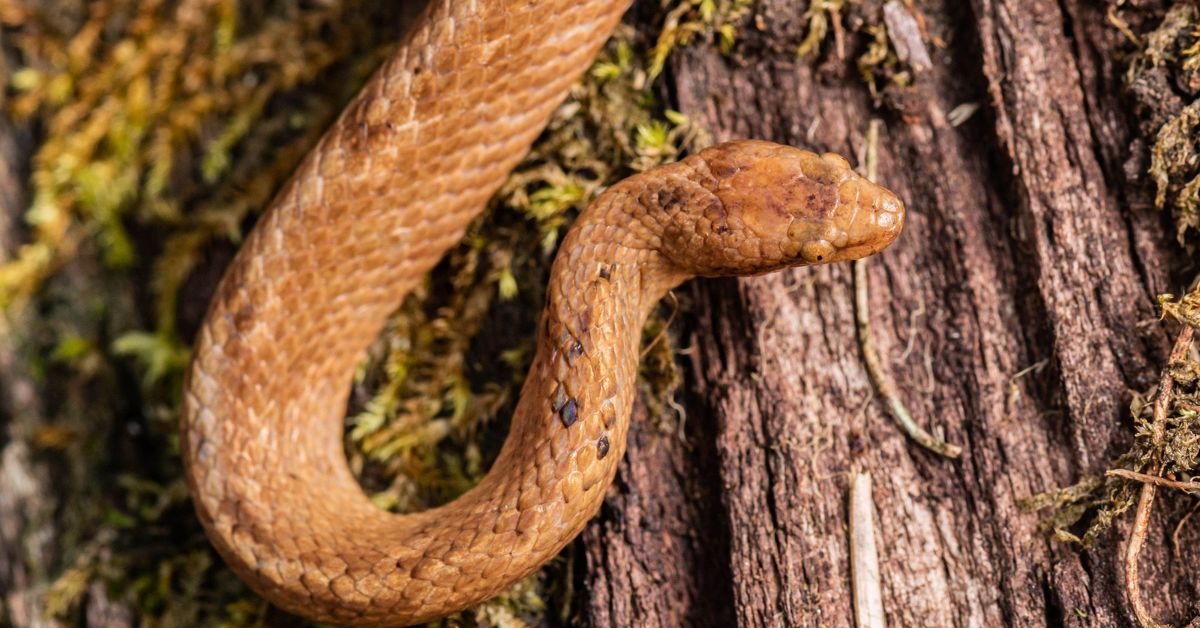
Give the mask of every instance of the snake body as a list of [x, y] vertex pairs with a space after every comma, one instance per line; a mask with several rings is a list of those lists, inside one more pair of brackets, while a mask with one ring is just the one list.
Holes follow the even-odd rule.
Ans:
[[304, 617], [339, 623], [394, 625], [424, 622], [485, 600], [535, 570], [573, 538], [598, 509], [625, 449], [643, 322], [665, 291], [692, 276], [756, 274], [790, 266], [857, 258], [883, 249], [901, 229], [905, 209], [893, 194], [855, 175], [843, 158], [753, 140], [724, 144], [614, 185], [596, 199], [567, 234], [554, 263], [535, 356], [501, 453], [481, 484], [448, 505], [408, 516], [384, 512], [369, 501], [349, 471], [342, 448], [343, 417], [354, 367], [402, 298], [457, 240], [519, 160], [620, 18], [628, 2], [545, 0], [433, 1], [411, 34], [320, 141], [250, 234], [220, 284], [198, 336], [184, 391], [182, 452], [198, 513], [214, 545], [237, 574], [274, 604]]

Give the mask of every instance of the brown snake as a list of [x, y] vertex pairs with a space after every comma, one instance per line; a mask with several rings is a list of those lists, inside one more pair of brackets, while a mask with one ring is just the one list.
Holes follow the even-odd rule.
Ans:
[[619, 20], [628, 1], [434, 0], [393, 58], [381, 68], [306, 159], [250, 235], [219, 286], [198, 339], [184, 394], [182, 449], [198, 512], [213, 543], [232, 568], [259, 593], [286, 610], [324, 622], [395, 625], [423, 622], [488, 599], [545, 563], [578, 533], [598, 509], [625, 449], [643, 322], [664, 292], [692, 276], [747, 275], [793, 266], [860, 258], [885, 248], [903, 228], [904, 207], [893, 194], [854, 174], [843, 158], [757, 141], [731, 142], [613, 185], [596, 199], [566, 235], [554, 264], [534, 360], [512, 419], [510, 435], [489, 473], [475, 488], [448, 505], [408, 516], [385, 512], [370, 503], [349, 470], [342, 447], [343, 419], [353, 370], [400, 300], [458, 239], [522, 156]]

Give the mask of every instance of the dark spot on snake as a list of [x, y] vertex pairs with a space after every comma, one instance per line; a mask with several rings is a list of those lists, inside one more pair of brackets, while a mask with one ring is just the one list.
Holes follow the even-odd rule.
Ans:
[[730, 228], [726, 225], [725, 226], [724, 224], [719, 226], [717, 230], [719, 234], [725, 234], [729, 232], [730, 232]]
[[389, 130], [393, 130], [394, 128], [393, 122], [389, 121], [387, 123], [386, 121], [386, 126]]
[[583, 354], [584, 349], [582, 344], [577, 340], [571, 344], [568, 350], [567, 354], [568, 362], [575, 358]]
[[238, 334], [244, 334], [249, 330], [254, 312], [254, 308], [252, 304], [248, 303], [238, 309], [233, 315], [232, 320]]
[[661, 200], [660, 202], [664, 212], [668, 216], [675, 213], [687, 204], [687, 199], [673, 195], [671, 197]]
[[611, 276], [611, 272], [609, 268], [603, 265], [600, 267], [599, 274], [600, 278], [607, 280], [609, 280]]
[[718, 178], [725, 178], [730, 177], [740, 171], [740, 167], [723, 161], [717, 161], [707, 163], [711, 172]]
[[610, 444], [607, 435], [601, 435], [597, 442], [598, 459], [604, 459], [610, 451]]
[[565, 427], [569, 427], [577, 421], [578, 415], [578, 402], [574, 399], [569, 399], [560, 411], [560, 418]]

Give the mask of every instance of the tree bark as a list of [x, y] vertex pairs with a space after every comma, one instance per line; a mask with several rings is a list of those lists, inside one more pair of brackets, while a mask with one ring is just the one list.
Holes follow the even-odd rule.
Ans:
[[[948, 34], [945, 49], [931, 49], [934, 66], [879, 109], [856, 70], [853, 44], [818, 65], [795, 57], [805, 27], [804, 8], [783, 0], [765, 0], [740, 34], [737, 63], [708, 47], [693, 47], [673, 57], [672, 104], [723, 139], [757, 137], [855, 156], [862, 152], [870, 119], [881, 118], [878, 178], [908, 202], [909, 222], [898, 243], [869, 263], [871, 319], [879, 350], [917, 421], [965, 449], [959, 460], [940, 459], [904, 438], [870, 384], [855, 333], [852, 272], [849, 265], [804, 269], [757, 278], [692, 282], [693, 324], [681, 344], [688, 347], [687, 441], [636, 431], [615, 490], [583, 541], [588, 559], [586, 614], [596, 626], [634, 617], [639, 625], [852, 625], [846, 494], [853, 470], [873, 474], [884, 605], [889, 625], [1131, 625], [1121, 567], [1129, 522], [1119, 524], [1086, 553], [1052, 540], [1038, 529], [1039, 515], [1018, 511], [1016, 500], [1102, 471], [1131, 441], [1130, 391], [1151, 387], [1170, 347], [1154, 306], [1155, 295], [1185, 287], [1171, 281], [1180, 254], [1168, 237], [1173, 231], [1149, 202], [1144, 185], [1127, 180], [1123, 167], [1138, 132], [1122, 101], [1121, 36], [1098, 3], [1076, 0], [986, 0], [917, 3], [930, 31]], [[1186, 624], [1194, 614], [1197, 527], [1185, 525], [1178, 549], [1166, 540], [1187, 507], [1160, 506], [1141, 564], [1148, 605], [1159, 620]], [[967, 122], [953, 127], [947, 114], [965, 102], [983, 105]]]

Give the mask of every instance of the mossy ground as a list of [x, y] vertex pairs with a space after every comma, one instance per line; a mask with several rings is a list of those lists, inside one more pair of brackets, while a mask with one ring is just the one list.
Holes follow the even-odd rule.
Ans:
[[[6, 79], [3, 108], [32, 137], [25, 222], [14, 235], [21, 245], [0, 255], [0, 339], [20, 378], [37, 391], [33, 402], [13, 409], [8, 438], [26, 440], [35, 459], [50, 466], [55, 477], [44, 515], [54, 537], [51, 564], [30, 565], [46, 616], [78, 620], [89, 598], [100, 596], [125, 604], [144, 625], [241, 625], [281, 619], [229, 572], [209, 546], [192, 512], [179, 461], [177, 427], [180, 383], [206, 300], [241, 239], [306, 151], [392, 47], [414, 3], [197, 0], [17, 0], [0, 4]], [[684, 116], [663, 108], [654, 85], [675, 46], [697, 40], [733, 44], [733, 23], [748, 7], [743, 0], [676, 0], [663, 3], [646, 31], [623, 26], [481, 218], [420, 289], [406, 299], [356, 374], [346, 431], [347, 458], [371, 497], [382, 507], [404, 512], [451, 500], [479, 479], [498, 450], [529, 355], [549, 261], [566, 226], [598, 191], [623, 176], [676, 158], [708, 141]], [[567, 621], [571, 612], [570, 549], [550, 567], [499, 597], [450, 621], [513, 626], [527, 620]], [[669, 409], [677, 378], [668, 337], [656, 343], [644, 371], [648, 403], [668, 428], [679, 419]], [[529, 328], [530, 334], [489, 333]], [[646, 333], [657, 336], [660, 319]]]

